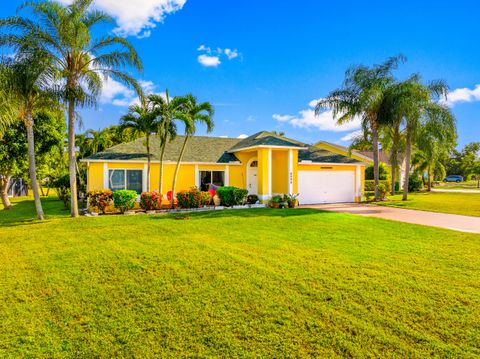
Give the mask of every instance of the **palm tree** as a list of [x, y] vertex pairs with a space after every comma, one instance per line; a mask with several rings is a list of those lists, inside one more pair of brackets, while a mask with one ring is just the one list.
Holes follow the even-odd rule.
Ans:
[[94, 105], [102, 87], [102, 77], [111, 78], [134, 88], [140, 94], [141, 89], [136, 80], [128, 74], [120, 69], [129, 66], [141, 70], [142, 64], [133, 46], [124, 38], [109, 35], [96, 38], [93, 35], [92, 27], [114, 21], [107, 13], [91, 9], [93, 0], [74, 0], [71, 4], [65, 6], [53, 1], [28, 2], [19, 9], [28, 8], [33, 15], [34, 20], [18, 16], [7, 18], [0, 21], [0, 28], [8, 28], [13, 32], [0, 35], [0, 45], [6, 45], [18, 50], [38, 46], [50, 55], [61, 81], [57, 82], [62, 88], [63, 98], [67, 105], [68, 123], [68, 143], [69, 165], [71, 196], [71, 216], [78, 217], [76, 174], [75, 136], [76, 107]]
[[213, 120], [214, 110], [212, 105], [208, 102], [198, 103], [197, 98], [190, 94], [189, 94], [184, 97], [184, 104], [183, 109], [178, 116], [178, 120], [182, 121], [185, 125], [185, 135], [184, 140], [177, 162], [174, 174], [172, 186], [171, 207], [174, 208], [174, 195], [178, 173], [188, 140], [192, 136], [196, 133], [196, 123], [204, 123], [207, 127], [207, 133], [213, 131], [214, 125]]
[[138, 137], [145, 136], [145, 143], [147, 154], [147, 191], [150, 191], [150, 169], [151, 163], [150, 136], [156, 132], [158, 125], [156, 119], [156, 113], [144, 100], [142, 105], [135, 104], [129, 107], [129, 113], [123, 116], [120, 121], [121, 126], [126, 129], [131, 129], [133, 137]]
[[15, 98], [18, 105], [18, 116], [25, 126], [27, 134], [29, 172], [36, 210], [38, 219], [43, 220], [44, 214], [39, 193], [36, 169], [35, 153], [34, 134], [33, 130], [34, 122], [34, 112], [41, 109], [45, 109], [57, 106], [58, 102], [57, 94], [48, 87], [52, 80], [50, 58], [43, 52], [37, 51], [33, 51], [29, 53], [18, 53], [15, 60], [8, 66], [7, 73], [4, 79], [9, 93]]
[[339, 125], [349, 122], [357, 118], [361, 119], [365, 127], [367, 125], [371, 134], [374, 165], [375, 193], [375, 199], [380, 200], [378, 187], [379, 179], [379, 128], [382, 124], [378, 120], [378, 115], [384, 96], [386, 89], [395, 81], [391, 71], [397, 68], [399, 63], [406, 59], [401, 55], [390, 58], [382, 64], [371, 67], [361, 66], [355, 66], [346, 71], [344, 83], [342, 87], [329, 93], [327, 97], [318, 101], [315, 108], [316, 115], [319, 115], [322, 110], [330, 107]]
[[160, 95], [153, 94], [148, 96], [148, 100], [151, 104], [154, 110], [156, 117], [158, 126], [157, 129], [157, 135], [159, 139], [159, 147], [160, 153], [159, 157], [160, 161], [159, 170], [159, 191], [162, 192], [163, 186], [163, 162], [166, 145], [169, 142], [175, 139], [177, 135], [177, 127], [174, 120], [178, 117], [184, 104], [184, 98], [180, 97], [175, 97], [171, 99], [169, 95], [169, 91], [167, 89], [165, 97]]

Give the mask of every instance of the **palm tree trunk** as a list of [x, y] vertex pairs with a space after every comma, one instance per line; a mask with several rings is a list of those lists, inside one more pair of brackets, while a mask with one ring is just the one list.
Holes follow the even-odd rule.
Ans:
[[405, 164], [406, 162], [405, 169], [405, 175], [403, 192], [403, 196], [402, 200], [404, 201], [408, 200], [409, 181], [411, 164], [412, 139], [412, 129], [407, 127], [406, 143]]
[[35, 153], [34, 142], [33, 121], [33, 117], [31, 109], [27, 109], [25, 115], [25, 124], [27, 132], [28, 153], [29, 165], [29, 172], [33, 194], [34, 196], [34, 201], [38, 219], [40, 220], [44, 220], [44, 214], [41, 202], [40, 197], [36, 172]]
[[395, 126], [390, 157], [391, 169], [391, 182], [392, 180], [391, 189], [391, 194], [393, 195], [397, 194], [395, 189], [396, 185], [396, 175], [398, 168], [398, 151], [399, 139], [400, 135], [399, 133], [400, 131], [399, 126]]
[[68, 146], [69, 168], [70, 181], [71, 203], [71, 217], [78, 217], [79, 215], [78, 209], [77, 192], [76, 169], [75, 142], [75, 104], [73, 99], [70, 99], [68, 105]]
[[150, 168], [151, 164], [150, 153], [150, 144], [149, 142], [150, 136], [148, 133], [146, 136], [146, 140], [147, 158], [147, 192], [151, 191], [150, 190]]
[[8, 195], [8, 186], [10, 182], [11, 176], [12, 175], [0, 175], [0, 195], [3, 206], [4, 206], [4, 210], [8, 210], [12, 209], [12, 208]]
[[159, 192], [162, 193], [163, 179], [163, 161], [166, 144], [166, 138], [165, 140], [161, 146], [160, 156], [159, 171]]
[[175, 195], [174, 197], [176, 182], [180, 166], [181, 161], [183, 157], [187, 142], [190, 136], [186, 135], [185, 138], [176, 166], [174, 174], [173, 182], [172, 186], [172, 190], [171, 207], [173, 210], [174, 206], [174, 201]]
[[372, 120], [371, 121], [372, 138], [373, 154], [374, 168], [375, 196], [375, 200], [378, 201], [380, 200], [379, 191], [379, 161], [378, 138], [378, 130], [376, 121]]
[[427, 191], [430, 192], [431, 192], [432, 187], [431, 174], [431, 169], [430, 164], [427, 169], [428, 173], [426, 174], [428, 175], [427, 182]]

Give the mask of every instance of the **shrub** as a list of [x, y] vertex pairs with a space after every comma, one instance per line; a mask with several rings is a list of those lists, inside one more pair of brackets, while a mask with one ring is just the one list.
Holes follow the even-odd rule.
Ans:
[[410, 176], [412, 177], [409, 177], [409, 183], [408, 188], [409, 192], [417, 192], [422, 190], [423, 188], [423, 183], [422, 179], [419, 178], [414, 176]]
[[107, 190], [98, 190], [90, 191], [87, 193], [87, 197], [90, 205], [94, 207], [97, 207], [101, 212], [105, 214], [105, 212], [106, 208], [112, 204], [113, 196], [113, 192], [109, 189], [105, 189]]
[[[374, 198], [375, 186], [375, 181], [373, 180], [365, 180], [364, 183], [365, 183], [364, 190], [365, 190], [364, 194], [367, 200], [373, 199]], [[379, 181], [379, 188], [378, 186], [380, 196], [382, 199], [385, 198], [390, 188], [390, 181], [386, 180], [381, 180], [383, 181]]]
[[245, 202], [248, 192], [246, 189], [242, 189], [232, 186], [227, 186], [223, 187], [219, 187], [217, 190], [217, 194], [221, 201], [221, 204], [225, 206], [230, 206], [242, 204]]
[[66, 174], [58, 178], [53, 181], [53, 186], [55, 187], [58, 198], [64, 203], [65, 210], [69, 208], [70, 196], [70, 183], [69, 174]]
[[280, 203], [284, 202], [284, 196], [280, 195], [275, 195], [270, 199], [268, 203], [269, 207], [274, 208], [278, 208], [280, 207]]
[[201, 193], [201, 205], [203, 206], [207, 206], [212, 204], [212, 201], [213, 197], [210, 191], [204, 191], [202, 192]]
[[144, 192], [141, 194], [140, 203], [140, 207], [145, 210], [149, 211], [162, 208], [161, 207], [162, 201], [162, 194], [156, 191], [152, 191], [154, 192]]
[[201, 206], [202, 202], [202, 197], [201, 193], [196, 187], [192, 187], [191, 189], [183, 191], [178, 192], [177, 195], [177, 202], [180, 208], [198, 208]]
[[[384, 163], [380, 163], [379, 166], [379, 180], [387, 180], [389, 177], [389, 175], [387, 167]], [[365, 169], [365, 179], [368, 180], [374, 180], [374, 167], [375, 166], [371, 165]]]
[[250, 204], [255, 204], [259, 201], [259, 197], [256, 195], [248, 195], [247, 198], [247, 203]]
[[124, 213], [129, 210], [134, 208], [136, 197], [137, 199], [137, 192], [133, 190], [118, 190], [113, 193], [113, 199], [115, 208], [119, 209], [122, 213]]

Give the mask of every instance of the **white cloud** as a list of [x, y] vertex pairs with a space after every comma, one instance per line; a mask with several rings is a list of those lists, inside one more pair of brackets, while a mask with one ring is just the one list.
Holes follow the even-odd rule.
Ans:
[[361, 130], [357, 130], [352, 132], [351, 132], [347, 134], [340, 139], [340, 141], [345, 142], [349, 142], [355, 139], [363, 134], [363, 131]]
[[456, 103], [469, 102], [480, 101], [480, 85], [476, 85], [474, 89], [464, 88], [459, 88], [449, 92], [446, 98], [441, 98], [440, 102], [452, 108]]
[[257, 120], [251, 115], [249, 115], [246, 120], [248, 122], [254, 122]]
[[221, 62], [218, 56], [212, 56], [205, 54], [200, 54], [197, 59], [200, 64], [205, 67], [216, 67], [220, 65], [222, 63]]
[[[151, 34], [151, 29], [155, 28], [157, 23], [163, 22], [166, 16], [182, 9], [187, 0], [96, 0], [95, 5], [98, 8], [106, 12], [115, 18], [117, 22], [117, 27], [114, 31], [119, 35], [124, 36], [136, 36], [140, 38], [147, 37]], [[69, 4], [73, 0], [56, 0], [63, 4]]]
[[244, 139], [248, 137], [248, 135], [246, 134], [242, 134], [237, 137], [239, 139]]
[[229, 60], [231, 60], [239, 56], [238, 50], [232, 50], [228, 48], [227, 47], [224, 51], [225, 54]]
[[298, 115], [288, 115], [276, 114], [272, 115], [272, 118], [283, 123], [288, 123], [294, 127], [308, 129], [314, 129], [322, 131], [342, 132], [354, 130], [360, 128], [361, 124], [361, 118], [356, 117], [351, 121], [342, 125], [337, 125], [336, 121], [334, 118], [332, 109], [321, 112], [317, 117], [315, 114], [314, 107], [318, 100], [312, 100], [309, 104], [309, 108], [304, 110], [299, 111]]
[[241, 55], [236, 48], [233, 50], [229, 48], [223, 49], [219, 47], [212, 50], [212, 48], [202, 44], [196, 50], [204, 53], [197, 57], [198, 62], [202, 65], [206, 67], [218, 67], [221, 63], [221, 57], [225, 58], [229, 60], [233, 60]]
[[[105, 104], [111, 104], [115, 106], [123, 107], [127, 107], [131, 105], [139, 103], [139, 98], [134, 90], [115, 80], [110, 78], [103, 79], [102, 90], [99, 101]], [[155, 93], [155, 91], [156, 85], [151, 81], [139, 80], [140, 85], [146, 94]], [[156, 93], [160, 95], [166, 95], [163, 93]]]

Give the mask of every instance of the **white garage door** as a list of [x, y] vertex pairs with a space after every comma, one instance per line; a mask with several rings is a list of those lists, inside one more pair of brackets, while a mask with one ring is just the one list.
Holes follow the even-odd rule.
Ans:
[[355, 198], [355, 182], [354, 171], [299, 171], [298, 176], [299, 200], [300, 204], [312, 204], [331, 203], [354, 202]]

